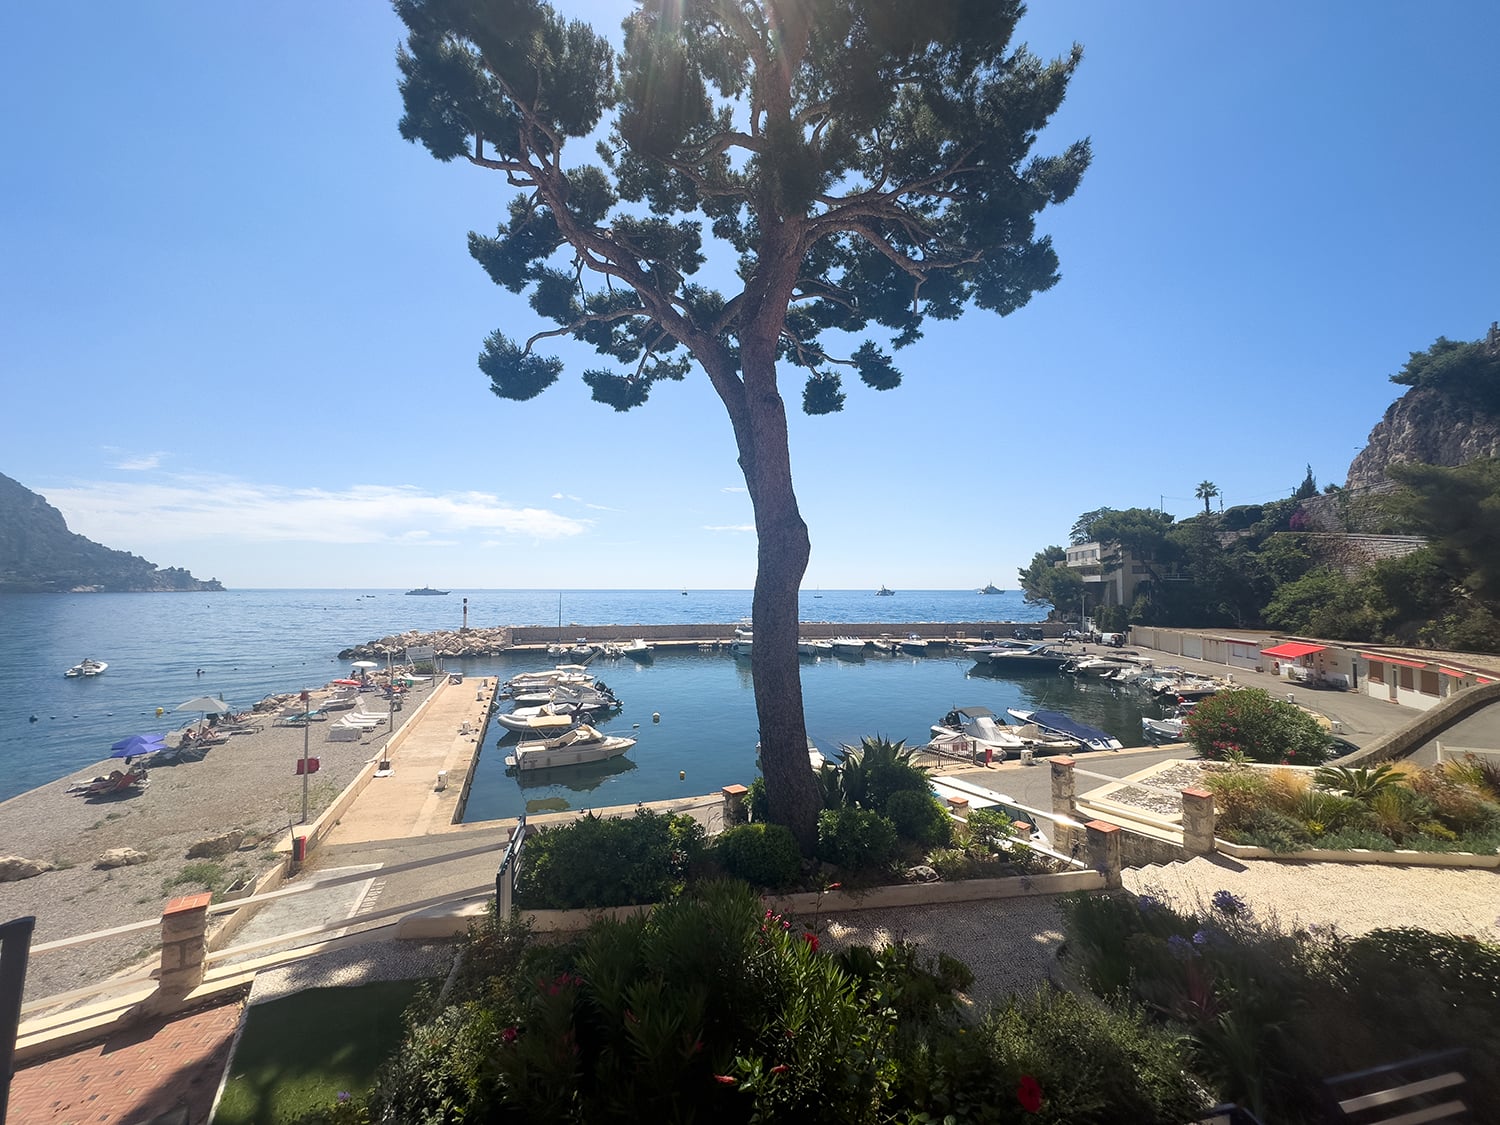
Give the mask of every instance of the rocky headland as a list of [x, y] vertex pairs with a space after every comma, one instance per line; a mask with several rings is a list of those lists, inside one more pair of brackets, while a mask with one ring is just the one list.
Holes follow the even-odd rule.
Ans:
[[109, 548], [69, 530], [63, 516], [42, 497], [0, 473], [0, 593], [223, 591], [218, 579], [200, 580], [183, 568], [161, 568], [140, 556]]

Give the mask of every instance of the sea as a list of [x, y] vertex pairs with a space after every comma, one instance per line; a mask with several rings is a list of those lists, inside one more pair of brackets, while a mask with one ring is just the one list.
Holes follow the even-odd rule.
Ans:
[[[560, 625], [580, 631], [599, 625], [739, 622], [751, 614], [751, 590], [666, 590], [452, 590], [447, 596], [413, 597], [400, 590], [235, 590], [219, 593], [81, 594], [0, 594], [0, 801], [81, 773], [108, 756], [110, 744], [129, 735], [167, 732], [198, 717], [175, 709], [193, 697], [209, 695], [242, 709], [271, 694], [318, 688], [350, 671], [338, 651], [407, 630], [457, 629], [467, 600], [469, 626]], [[625, 705], [600, 728], [639, 739], [623, 759], [519, 782], [504, 770], [503, 728], [492, 726], [476, 767], [464, 818], [469, 821], [516, 815], [524, 809], [596, 808], [707, 792], [754, 777], [757, 724], [748, 662], [724, 652], [664, 651], [649, 665], [595, 659], [593, 668]], [[868, 735], [925, 743], [930, 725], [955, 706], [1040, 707], [1066, 711], [1133, 744], [1140, 741], [1140, 716], [1158, 713], [1134, 691], [1079, 683], [1057, 674], [1007, 679], [981, 673], [959, 655], [870, 657], [859, 663], [833, 657], [801, 662], [808, 733], [827, 754]], [[804, 622], [885, 624], [898, 639], [906, 622], [1039, 622], [1050, 607], [1027, 604], [1017, 590], [982, 596], [974, 590], [912, 590], [881, 598], [869, 590], [807, 590], [800, 597]], [[449, 663], [450, 670], [501, 678], [555, 662], [542, 654], [507, 655]], [[109, 662], [109, 670], [95, 678], [67, 679], [62, 672], [87, 657]]]

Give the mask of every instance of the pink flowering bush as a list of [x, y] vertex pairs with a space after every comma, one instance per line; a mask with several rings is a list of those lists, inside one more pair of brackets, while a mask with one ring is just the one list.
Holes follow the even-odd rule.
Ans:
[[1275, 699], [1262, 689], [1236, 689], [1217, 693], [1198, 704], [1184, 723], [1183, 734], [1202, 758], [1210, 760], [1245, 760], [1267, 764], [1320, 765], [1331, 753], [1332, 739], [1312, 715], [1289, 703]]

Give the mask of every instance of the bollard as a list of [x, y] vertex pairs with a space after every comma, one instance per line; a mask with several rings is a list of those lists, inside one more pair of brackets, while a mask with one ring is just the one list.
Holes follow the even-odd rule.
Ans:
[[437, 772], [436, 786], [435, 787], [436, 791], [445, 791], [447, 787], [448, 770], [442, 769]]
[[1182, 828], [1184, 851], [1190, 856], [1208, 855], [1216, 851], [1215, 835], [1216, 831], [1216, 821], [1213, 795], [1206, 790], [1195, 788], [1186, 788], [1181, 791]]

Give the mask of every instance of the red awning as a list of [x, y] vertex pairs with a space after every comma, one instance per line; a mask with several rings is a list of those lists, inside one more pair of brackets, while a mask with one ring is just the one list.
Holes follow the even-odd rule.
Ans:
[[1464, 678], [1469, 675], [1474, 674], [1455, 669], [1439, 666], [1438, 671], [1443, 674], [1456, 678]]
[[1412, 661], [1378, 653], [1360, 653], [1360, 656], [1367, 660], [1403, 666], [1418, 669], [1428, 668], [1433, 662]]
[[1327, 650], [1327, 646], [1292, 642], [1288, 642], [1278, 646], [1261, 650], [1262, 654], [1284, 659], [1292, 659]]

